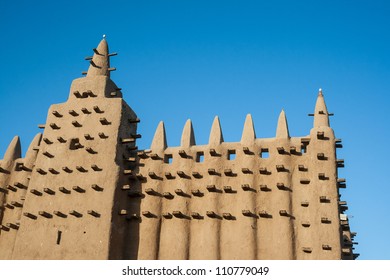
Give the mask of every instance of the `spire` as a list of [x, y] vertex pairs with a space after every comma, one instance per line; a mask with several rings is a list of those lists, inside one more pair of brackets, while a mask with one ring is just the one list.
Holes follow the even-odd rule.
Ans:
[[97, 47], [97, 48], [93, 49], [94, 53], [92, 58], [90, 57], [85, 58], [90, 61], [90, 65], [87, 73], [87, 77], [100, 76], [105, 76], [110, 77], [110, 71], [112, 70], [110, 67], [110, 63], [108, 45], [104, 35], [104, 37], [103, 38]]
[[248, 144], [253, 143], [256, 138], [255, 129], [254, 131], [254, 126], [251, 114], [247, 114], [245, 121], [244, 127], [241, 140], [241, 143], [245, 143]]
[[12, 161], [18, 158], [21, 158], [21, 149], [20, 140], [18, 136], [15, 136], [9, 145], [4, 156], [3, 163], [7, 162]]
[[220, 123], [218, 116], [217, 115], [214, 119], [210, 133], [209, 140], [209, 145], [213, 146], [221, 144], [224, 141]]
[[151, 150], [165, 150], [167, 146], [166, 135], [164, 123], [163, 121], [159, 121], [161, 122], [159, 123], [155, 133], [154, 136], [151, 146]]
[[327, 109], [322, 91], [322, 89], [319, 89], [319, 91], [315, 107], [314, 118], [314, 127], [320, 127], [322, 126], [329, 127], [329, 115]]
[[32, 168], [33, 163], [34, 164], [37, 154], [38, 151], [35, 149], [40, 145], [41, 137], [42, 139], [42, 134], [40, 133], [38, 133], [34, 138], [30, 144], [28, 150], [27, 150], [24, 162], [27, 167]]
[[288, 138], [290, 137], [289, 134], [288, 126], [286, 116], [284, 110], [282, 110], [279, 116], [277, 128], [276, 134], [276, 138]]
[[195, 145], [195, 139], [194, 132], [191, 120], [187, 120], [182, 133], [181, 142], [181, 146], [184, 147], [189, 147]]

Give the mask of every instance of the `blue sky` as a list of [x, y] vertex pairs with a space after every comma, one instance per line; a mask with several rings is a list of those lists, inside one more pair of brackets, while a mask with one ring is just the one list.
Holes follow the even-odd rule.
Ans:
[[344, 158], [346, 167], [340, 170], [340, 177], [347, 177], [347, 189], [342, 191], [342, 198], [348, 201], [351, 230], [358, 232], [356, 252], [361, 254], [360, 259], [390, 259], [390, 243], [388, 236], [390, 221], [388, 160], [389, 118], [387, 114], [390, 103], [389, 91], [390, 85], [390, 1], [240, 1], [236, 0], [106, 1], [0, 1], [0, 51], [2, 55], [0, 71], [0, 157], [15, 134], [21, 136], [24, 153], [35, 134], [39, 132], [37, 125], [45, 122], [50, 104], [66, 102], [71, 82], [89, 67], [85, 59], [106, 33], [111, 52], [120, 53], [112, 59], [112, 65], [118, 69], [111, 77], [123, 90], [124, 98], [142, 120], [138, 131], [144, 136], [139, 142], [140, 148], [148, 148], [159, 120], [165, 120], [169, 146], [179, 145], [181, 132], [185, 122], [189, 117], [193, 121], [197, 144], [206, 144], [214, 115], [220, 116], [225, 141], [239, 141], [246, 114], [251, 113], [254, 120], [257, 137], [274, 137], [276, 128], [277, 118], [282, 108], [286, 111], [291, 136], [308, 135], [313, 121], [307, 114], [313, 112], [318, 88], [323, 89], [329, 111], [336, 114], [330, 121], [337, 137], [343, 139], [344, 148], [338, 151], [339, 158]]

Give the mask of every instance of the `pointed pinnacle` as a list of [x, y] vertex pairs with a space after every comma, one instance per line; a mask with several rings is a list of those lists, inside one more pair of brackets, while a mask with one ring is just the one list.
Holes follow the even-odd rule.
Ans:
[[15, 136], [9, 145], [4, 156], [3, 162], [7, 162], [12, 161], [18, 158], [21, 158], [21, 149], [20, 140], [18, 136]]
[[37, 155], [37, 151], [35, 148], [39, 146], [42, 138], [42, 133], [38, 133], [34, 138], [30, 144], [25, 157], [24, 161], [25, 165], [29, 167], [33, 165], [35, 161]]
[[291, 137], [289, 135], [288, 125], [286, 117], [284, 110], [282, 110], [279, 116], [277, 128], [276, 134], [276, 138], [287, 138]]
[[209, 140], [209, 145], [214, 146], [221, 144], [224, 141], [221, 127], [220, 122], [218, 117], [217, 115], [214, 119], [210, 133]]
[[327, 109], [322, 91], [321, 89], [318, 94], [318, 95], [315, 107], [314, 118], [314, 122], [313, 127], [318, 127], [322, 126], [329, 127], [329, 114]]
[[167, 147], [166, 135], [164, 123], [163, 121], [160, 121], [156, 130], [154, 136], [151, 146], [151, 150], [156, 151], [165, 150]]
[[251, 114], [247, 114], [244, 125], [241, 141], [241, 143], [249, 144], [253, 143], [256, 138], [256, 136], [253, 122]]
[[195, 145], [196, 145], [195, 140], [194, 132], [191, 120], [187, 120], [187, 121], [183, 129], [181, 140], [181, 146], [184, 147], [189, 147]]
[[110, 64], [108, 46], [107, 42], [104, 37], [100, 42], [97, 48], [93, 49], [94, 53], [92, 58], [90, 61], [90, 65], [87, 73], [87, 77], [98, 76], [105, 76], [110, 77]]

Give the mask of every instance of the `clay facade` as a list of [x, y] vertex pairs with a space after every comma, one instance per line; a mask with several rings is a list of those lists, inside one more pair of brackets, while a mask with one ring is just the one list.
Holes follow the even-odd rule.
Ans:
[[345, 188], [345, 180], [338, 177], [337, 169], [344, 166], [344, 161], [337, 158], [335, 149], [342, 146], [329, 125], [329, 116], [321, 90], [318, 95], [314, 113], [314, 124], [309, 135], [302, 137], [290, 137], [284, 111], [280, 114], [275, 138], [264, 139], [256, 137], [251, 116], [246, 117], [241, 141], [236, 143], [224, 142], [219, 119], [214, 118], [208, 145], [196, 145], [191, 121], [187, 121], [183, 131], [180, 147], [168, 147], [163, 122], [158, 125], [150, 149], [140, 149], [136, 146], [138, 117], [122, 98], [122, 93], [110, 79], [111, 72], [107, 42], [103, 39], [90, 58], [90, 67], [85, 77], [73, 81], [67, 103], [50, 106], [43, 132], [34, 138], [24, 158], [21, 158], [20, 140], [15, 136], [0, 163], [0, 259], [354, 259], [351, 234], [345, 211], [347, 207], [345, 202], [340, 200], [339, 188]]

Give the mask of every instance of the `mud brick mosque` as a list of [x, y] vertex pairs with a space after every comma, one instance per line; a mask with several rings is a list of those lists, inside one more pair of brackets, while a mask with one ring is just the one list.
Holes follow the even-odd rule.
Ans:
[[340, 199], [339, 188], [346, 188], [345, 179], [338, 177], [338, 168], [344, 167], [344, 160], [336, 158], [336, 149], [342, 147], [341, 140], [336, 138], [329, 122], [329, 115], [322, 92], [319, 91], [314, 111], [314, 122], [309, 134], [302, 137], [290, 137], [285, 112], [280, 113], [275, 138], [256, 138], [251, 115], [246, 116], [241, 142], [224, 142], [218, 116], [213, 120], [208, 145], [196, 145], [191, 120], [184, 125], [180, 147], [168, 147], [163, 121], [158, 124], [150, 149], [137, 148], [137, 126], [140, 121], [136, 114], [123, 99], [121, 91], [110, 78], [110, 55], [107, 42], [104, 38], [88, 59], [90, 63], [86, 76], [73, 81], [66, 103], [52, 105], [49, 109], [46, 123], [38, 126], [44, 131], [36, 135], [23, 159], [18, 136], [12, 140], [0, 164], [0, 259], [228, 259], [355, 259], [353, 244], [354, 233], [350, 231], [346, 202]]

